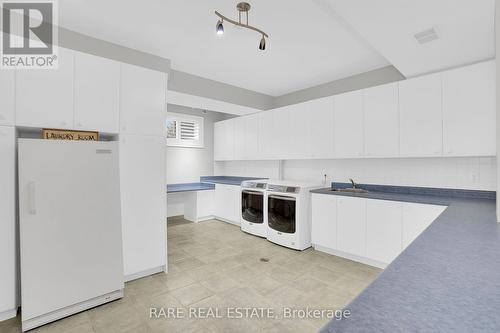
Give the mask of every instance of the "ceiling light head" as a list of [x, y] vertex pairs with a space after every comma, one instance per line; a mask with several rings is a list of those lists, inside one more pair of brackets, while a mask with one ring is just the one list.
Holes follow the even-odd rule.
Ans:
[[266, 46], [266, 41], [264, 36], [263, 35], [260, 41], [259, 48], [259, 50], [265, 50]]
[[224, 33], [223, 20], [218, 20], [217, 24], [216, 25], [216, 31], [217, 35], [223, 35]]

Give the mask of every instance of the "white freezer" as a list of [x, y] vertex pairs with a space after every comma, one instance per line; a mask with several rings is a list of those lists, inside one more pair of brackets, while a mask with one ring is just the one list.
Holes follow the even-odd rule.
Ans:
[[19, 199], [21, 266], [22, 324], [24, 331], [123, 296], [123, 271], [118, 142], [57, 141], [49, 140], [19, 139], [18, 149], [19, 173]]

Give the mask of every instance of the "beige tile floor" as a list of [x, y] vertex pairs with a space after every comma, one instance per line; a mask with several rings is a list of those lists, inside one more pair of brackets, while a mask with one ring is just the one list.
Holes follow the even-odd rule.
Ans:
[[[315, 332], [330, 319], [285, 319], [280, 317], [284, 308], [303, 309], [307, 308], [336, 310], [341, 308], [351, 300], [379, 274], [379, 269], [357, 263], [310, 249], [300, 252], [280, 247], [260, 238], [241, 232], [238, 227], [215, 220], [195, 224], [176, 218], [168, 221], [168, 247], [169, 273], [156, 275], [126, 283], [124, 299], [92, 309], [37, 329], [31, 332], [97, 333], [104, 332], [258, 332]], [[243, 307], [271, 308], [279, 318], [251, 318], [236, 319], [222, 318], [190, 318], [187, 314], [183, 319], [149, 319], [150, 307], [174, 308], [184, 310], [188, 315], [190, 309], [219, 309], [219, 314], [224, 317], [228, 308]], [[20, 332], [19, 317], [0, 323], [0, 333]], [[267, 258], [269, 262], [262, 262], [260, 258]]]

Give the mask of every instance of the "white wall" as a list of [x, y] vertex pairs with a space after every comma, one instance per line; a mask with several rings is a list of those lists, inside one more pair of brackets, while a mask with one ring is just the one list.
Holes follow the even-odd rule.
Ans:
[[168, 104], [168, 112], [188, 114], [204, 117], [204, 148], [167, 147], [167, 184], [180, 183], [198, 182], [200, 176], [214, 175], [213, 146], [213, 124], [214, 122], [226, 119], [226, 115], [209, 111], [205, 114], [200, 110], [174, 105]]
[[[496, 157], [468, 157], [466, 158], [417, 158], [385, 159], [357, 159], [335, 160], [291, 160], [282, 162], [283, 179], [305, 181], [324, 184], [324, 174], [327, 174], [327, 186], [331, 181], [346, 182], [351, 178], [360, 183], [449, 188], [484, 190], [496, 191]], [[275, 178], [279, 176], [279, 164], [275, 161], [234, 161], [229, 162], [215, 162], [216, 174], [264, 177]]]

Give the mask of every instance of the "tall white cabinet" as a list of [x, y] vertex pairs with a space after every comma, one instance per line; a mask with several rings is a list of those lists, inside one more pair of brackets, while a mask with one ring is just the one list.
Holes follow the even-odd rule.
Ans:
[[17, 278], [17, 266], [16, 262], [17, 250], [16, 222], [15, 215], [15, 127], [10, 127], [0, 126], [0, 154], [1, 158], [0, 169], [0, 266], [0, 321], [15, 316], [17, 309]]
[[167, 75], [163, 73], [130, 65], [122, 64], [120, 103], [121, 118], [120, 147], [120, 163], [122, 206], [122, 223], [125, 279], [130, 280], [166, 270], [166, 172], [166, 137], [164, 133], [166, 117], [166, 89]]
[[166, 263], [166, 177], [165, 170], [166, 146], [165, 137], [125, 134], [120, 136], [120, 164], [122, 207], [122, 222], [124, 269], [125, 279], [129, 280], [155, 272], [164, 270]]
[[15, 71], [3, 69], [4, 70], [0, 70], [0, 126], [13, 126], [15, 121]]

